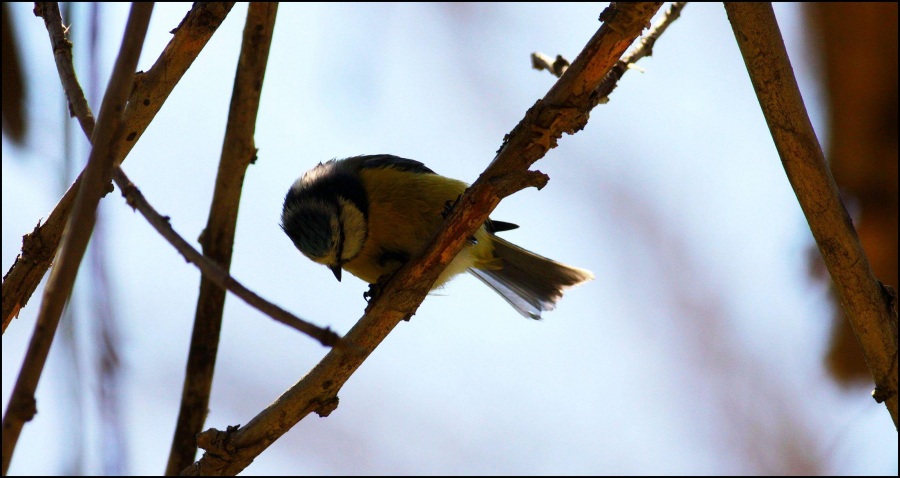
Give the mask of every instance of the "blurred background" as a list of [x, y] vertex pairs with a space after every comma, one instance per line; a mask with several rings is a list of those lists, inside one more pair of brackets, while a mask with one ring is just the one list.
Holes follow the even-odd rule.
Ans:
[[[608, 103], [595, 109], [586, 130], [561, 140], [535, 167], [552, 177], [543, 191], [527, 190], [505, 199], [492, 216], [522, 227], [503, 236], [537, 253], [594, 271], [597, 279], [572, 290], [542, 321], [527, 321], [472, 276], [462, 276], [428, 298], [410, 323], [401, 323], [341, 390], [339, 408], [327, 418], [309, 416], [255, 460], [243, 474], [898, 474], [897, 433], [885, 408], [870, 399], [871, 381], [834, 305], [817, 250], [772, 143], [721, 4], [689, 4], [646, 59], [624, 77]], [[598, 27], [603, 4], [283, 4], [279, 10], [256, 132], [258, 161], [247, 170], [231, 273], [246, 286], [302, 317], [345, 333], [363, 313], [366, 284], [348, 274], [342, 283], [300, 254], [278, 227], [283, 196], [295, 178], [320, 161], [360, 154], [389, 153], [419, 160], [441, 174], [472, 182], [491, 160], [503, 137], [556, 79], [531, 69], [529, 55], [536, 50], [573, 59]], [[101, 221], [37, 393], [39, 414], [22, 432], [9, 474], [162, 474], [176, 421], [200, 275], [115, 192], [101, 201]], [[879, 278], [897, 286], [897, 5], [813, 7], [777, 3], [776, 13], [810, 114]], [[21, 237], [51, 210], [90, 152], [76, 122], [68, 117], [45, 26], [26, 3], [3, 3], [2, 268], [7, 271], [21, 248]], [[247, 6], [233, 9], [122, 166], [155, 207], [194, 245], [207, 220]], [[228, 297], [207, 428], [246, 423], [317, 363], [326, 349]], [[96, 114], [121, 39], [127, 4], [78, 4], [63, 7], [79, 75]], [[40, 302], [41, 287], [2, 337], [4, 411], [21, 363]], [[139, 68], [150, 68], [191, 4], [157, 4]], [[17, 50], [22, 82], [8, 87], [13, 50]]]

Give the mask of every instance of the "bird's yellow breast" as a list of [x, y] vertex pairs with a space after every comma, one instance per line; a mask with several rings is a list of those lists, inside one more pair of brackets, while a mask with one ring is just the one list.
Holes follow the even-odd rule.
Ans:
[[[370, 283], [375, 283], [382, 277], [394, 272], [407, 260], [414, 258], [426, 247], [444, 220], [443, 214], [448, 203], [452, 205], [467, 187], [464, 182], [434, 174], [427, 174], [403, 171], [388, 167], [362, 170], [360, 176], [368, 198], [368, 231], [366, 240], [358, 256], [343, 265], [345, 270]], [[436, 286], [469, 267], [488, 266], [493, 259], [493, 247], [488, 233], [482, 226], [476, 234], [476, 244], [467, 245], [454, 262], [463, 262], [451, 265], [437, 281]]]

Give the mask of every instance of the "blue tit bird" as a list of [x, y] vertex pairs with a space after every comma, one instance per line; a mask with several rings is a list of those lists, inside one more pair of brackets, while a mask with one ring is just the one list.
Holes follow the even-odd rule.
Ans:
[[[300, 251], [312, 261], [326, 265], [340, 282], [342, 268], [372, 285], [386, 279], [425, 249], [443, 222], [446, 211], [467, 189], [466, 183], [439, 175], [418, 161], [383, 154], [358, 156], [320, 163], [297, 180], [285, 196], [281, 227]], [[592, 272], [559, 263], [521, 248], [497, 236], [497, 232], [517, 228], [514, 224], [488, 220], [474, 235], [434, 283], [436, 289], [452, 277], [468, 270], [499, 294], [523, 316], [539, 320], [543, 311], [552, 310], [566, 288], [593, 278]]]

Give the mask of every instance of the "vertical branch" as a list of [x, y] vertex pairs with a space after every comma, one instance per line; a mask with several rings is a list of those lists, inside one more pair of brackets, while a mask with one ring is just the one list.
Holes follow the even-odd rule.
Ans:
[[884, 401], [897, 427], [897, 385], [898, 381], [897, 318], [890, 292], [874, 276], [851, 221], [845, 209], [807, 114], [780, 32], [771, 3], [726, 3], [725, 7], [753, 85], [783, 165], [834, 283], [841, 302], [862, 347], [876, 386], [873, 396], [879, 403]]
[[134, 3], [131, 9], [123, 41], [102, 105], [93, 137], [93, 145], [78, 193], [63, 238], [57, 263], [48, 280], [35, 328], [26, 356], [3, 419], [2, 438], [2, 474], [7, 473], [14, 449], [24, 423], [32, 418], [36, 410], [34, 394], [64, 307], [73, 287], [74, 281], [94, 226], [97, 206], [109, 183], [116, 156], [114, 152], [117, 136], [122, 134], [123, 114], [128, 96], [131, 91], [136, 68], [154, 4]]
[[25, 99], [28, 93], [23, 76], [24, 76], [20, 56], [20, 36], [16, 34], [16, 27], [7, 2], [2, 2], [0, 17], [0, 34], [1, 38], [0, 42], [2, 69], [0, 93], [2, 93], [2, 115], [2, 132], [15, 144], [20, 145], [24, 143], [28, 128], [28, 122], [25, 116]]
[[[277, 11], [277, 3], [253, 2], [249, 7], [235, 80], [227, 125], [214, 193], [207, 225], [200, 239], [205, 256], [218, 263], [226, 272], [230, 267], [238, 209], [246, 169], [256, 158], [254, 133], [261, 92]], [[202, 276], [180, 410], [166, 471], [167, 476], [176, 474], [194, 462], [197, 449], [196, 435], [202, 430], [208, 407], [226, 294], [226, 290]]]

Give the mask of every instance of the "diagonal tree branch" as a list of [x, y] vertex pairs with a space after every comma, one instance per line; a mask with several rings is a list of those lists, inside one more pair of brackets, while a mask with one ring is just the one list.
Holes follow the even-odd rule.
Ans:
[[230, 475], [240, 472], [272, 443], [312, 411], [326, 417], [338, 404], [337, 393], [352, 374], [400, 321], [411, 316], [422, 301], [439, 274], [461, 249], [466, 241], [485, 220], [502, 198], [528, 186], [542, 187], [549, 179], [541, 173], [529, 171], [528, 167], [544, 155], [564, 133], [572, 134], [584, 128], [593, 102], [592, 93], [607, 73], [644, 28], [662, 2], [628, 4], [616, 3], [600, 16], [605, 22], [565, 73], [542, 100], [529, 109], [524, 118], [507, 136], [498, 154], [488, 168], [460, 199], [446, 220], [443, 229], [423, 255], [404, 266], [384, 287], [380, 296], [372, 301], [366, 313], [343, 339], [358, 347], [358, 351], [333, 350], [301, 380], [243, 427], [230, 427], [224, 432], [213, 429], [203, 432], [198, 438], [201, 447], [207, 450], [200, 460], [181, 472], [187, 475]]
[[[230, 269], [239, 204], [246, 170], [256, 157], [254, 134], [261, 93], [278, 7], [277, 3], [252, 2], [249, 6], [237, 68], [221, 157], [207, 225], [200, 239], [205, 256], [218, 263], [226, 273]], [[166, 470], [166, 475], [175, 475], [194, 461], [197, 453], [197, 434], [201, 432], [207, 414], [226, 296], [225, 290], [204, 274], [201, 280], [179, 414]]]
[[[234, 5], [234, 2], [216, 3], [197, 2], [174, 31], [174, 36], [155, 63], [146, 73], [136, 75], [124, 119], [126, 133], [115, 150], [117, 164], [126, 157], [179, 81]], [[43, 225], [39, 223], [31, 233], [23, 237], [22, 252], [4, 276], [2, 286], [2, 329], [4, 333], [9, 323], [22, 307], [26, 304], [52, 262], [81, 181], [80, 175], [53, 210]], [[57, 36], [65, 32], [61, 29], [49, 29], [52, 45], [66, 40]]]
[[897, 321], [894, 295], [874, 276], [836, 186], [808, 116], [770, 3], [726, 3], [725, 7], [753, 85], [783, 165], [834, 283], [844, 309], [863, 350], [876, 386], [873, 396], [878, 402], [885, 402], [896, 428], [897, 424], [898, 386]]
[[123, 115], [153, 8], [153, 3], [134, 3], [126, 27], [123, 41], [101, 108], [93, 138], [93, 145], [69, 221], [64, 233], [57, 266], [48, 280], [35, 328], [26, 356], [3, 419], [2, 436], [2, 473], [6, 476], [13, 452], [24, 423], [32, 418], [35, 410], [34, 394], [64, 307], [71, 293], [78, 270], [95, 224], [97, 206], [107, 187], [116, 159], [117, 138], [123, 134]]

